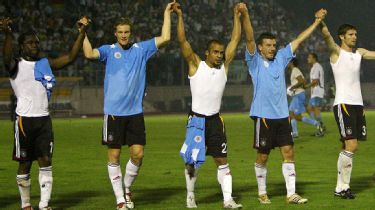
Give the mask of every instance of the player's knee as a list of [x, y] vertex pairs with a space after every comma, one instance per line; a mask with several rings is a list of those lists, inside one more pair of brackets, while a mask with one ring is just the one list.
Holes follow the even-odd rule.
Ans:
[[131, 157], [133, 159], [142, 160], [144, 156], [144, 154], [143, 150], [139, 150], [135, 152], [132, 152]]
[[19, 165], [18, 170], [18, 174], [29, 174], [30, 172], [31, 167], [32, 163], [31, 161], [23, 161], [25, 162], [20, 162]]
[[48, 167], [52, 165], [52, 161], [50, 157], [44, 156], [46, 157], [42, 157], [38, 158], [38, 163], [40, 167]]
[[268, 154], [266, 154], [258, 153], [256, 161], [257, 164], [265, 165], [267, 162], [268, 158]]

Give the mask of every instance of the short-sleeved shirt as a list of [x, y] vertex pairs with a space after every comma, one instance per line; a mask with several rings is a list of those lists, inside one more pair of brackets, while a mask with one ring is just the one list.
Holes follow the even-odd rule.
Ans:
[[277, 51], [276, 57], [272, 60], [265, 60], [257, 50], [252, 56], [246, 49], [245, 55], [245, 59], [247, 63], [249, 73], [252, 79], [254, 92], [250, 112], [250, 117], [258, 117], [270, 119], [279, 119], [289, 117], [287, 98], [286, 94], [285, 71], [287, 65], [291, 59], [296, 56], [292, 53], [291, 43], [288, 46]]
[[313, 80], [318, 80], [318, 82], [317, 86], [311, 88], [311, 98], [318, 97], [323, 98], [324, 96], [324, 72], [322, 67], [319, 63], [315, 63], [312, 67], [310, 73], [310, 79], [311, 83]]
[[[303, 79], [304, 77], [302, 73], [299, 68], [295, 67], [292, 70], [290, 78], [291, 82], [291, 86], [293, 86], [297, 84], [298, 83], [298, 79], [297, 79], [300, 75]], [[299, 87], [294, 90], [295, 95], [299, 94], [300, 93], [304, 92], [304, 89], [301, 87]]]
[[120, 47], [118, 43], [110, 45], [104, 45], [98, 48], [99, 54], [100, 52], [99, 60], [106, 65], [105, 69], [104, 92], [104, 113], [108, 115], [123, 116], [135, 115], [143, 112], [142, 102], [143, 102], [145, 88], [146, 70], [146, 62], [151, 56], [157, 52], [157, 48], [155, 38], [149, 40], [133, 44], [129, 49], [124, 49]]

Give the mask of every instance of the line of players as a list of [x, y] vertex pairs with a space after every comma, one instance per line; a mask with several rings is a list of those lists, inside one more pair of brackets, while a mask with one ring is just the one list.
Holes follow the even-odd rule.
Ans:
[[[309, 201], [296, 193], [296, 177], [292, 131], [286, 95], [285, 70], [300, 45], [319, 25], [330, 52], [330, 59], [336, 83], [336, 96], [334, 104], [334, 111], [343, 147], [338, 159], [337, 185], [334, 194], [339, 197], [353, 199], [354, 195], [349, 186], [354, 153], [358, 146], [358, 140], [366, 138], [366, 126], [359, 77], [361, 59], [375, 59], [375, 52], [356, 47], [357, 31], [353, 25], [344, 24], [339, 29], [340, 46], [335, 43], [327, 27], [323, 21], [327, 14], [327, 10], [321, 9], [315, 13], [315, 18], [311, 25], [307, 28], [285, 47], [277, 49], [276, 38], [272, 33], [263, 33], [255, 40], [249, 12], [245, 3], [237, 3], [233, 10], [233, 29], [230, 41], [226, 47], [220, 40], [212, 40], [207, 43], [204, 61], [194, 52], [186, 38], [182, 10], [178, 2], [173, 1], [166, 6], [161, 35], [146, 41], [131, 43], [132, 23], [126, 18], [119, 18], [114, 25], [114, 34], [117, 40], [114, 44], [93, 48], [86, 33], [90, 20], [85, 16], [78, 21], [79, 32], [71, 51], [56, 58], [39, 58], [39, 39], [33, 31], [23, 33], [18, 39], [20, 54], [15, 58], [12, 45], [12, 19], [1, 19], [1, 27], [5, 34], [4, 51], [4, 64], [10, 76], [10, 81], [18, 101], [16, 112], [14, 150], [13, 159], [19, 162], [17, 181], [21, 199], [21, 208], [27, 210], [33, 209], [30, 200], [30, 170], [33, 160], [37, 160], [39, 165], [39, 179], [41, 194], [38, 209], [52, 209], [49, 205], [53, 184], [52, 172], [53, 134], [51, 121], [48, 110], [48, 103], [55, 81], [53, 71], [60, 69], [73, 61], [82, 47], [87, 59], [97, 59], [105, 64], [103, 144], [108, 146], [108, 174], [116, 199], [117, 209], [134, 209], [130, 188], [137, 176], [143, 160], [146, 137], [142, 104], [145, 90], [146, 61], [162, 47], [170, 41], [171, 21], [171, 12], [177, 13], [177, 36], [182, 54], [189, 66], [188, 72], [192, 97], [192, 109], [189, 114], [185, 143], [180, 152], [186, 167], [185, 172], [187, 193], [186, 208], [196, 208], [194, 189], [199, 167], [204, 163], [206, 154], [212, 156], [217, 167], [217, 179], [223, 192], [223, 207], [229, 209], [242, 208], [232, 197], [232, 178], [227, 158], [227, 142], [224, 122], [219, 112], [230, 63], [233, 59], [243, 28], [246, 42], [245, 58], [254, 88], [253, 100], [251, 105], [250, 116], [254, 122], [254, 147], [257, 151], [254, 167], [258, 188], [258, 199], [261, 204], [271, 203], [266, 190], [267, 160], [272, 148], [279, 147], [283, 158], [282, 171], [285, 180], [287, 191], [286, 199], [288, 203], [301, 204]], [[121, 171], [120, 158], [122, 144], [129, 146], [130, 158], [126, 165], [124, 178]]]

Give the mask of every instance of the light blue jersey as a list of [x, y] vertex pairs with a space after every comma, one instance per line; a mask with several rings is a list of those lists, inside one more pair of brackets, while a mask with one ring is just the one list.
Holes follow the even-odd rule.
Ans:
[[256, 50], [252, 56], [246, 49], [245, 55], [245, 59], [247, 63], [249, 73], [252, 79], [254, 92], [253, 93], [253, 98], [250, 110], [250, 116], [271, 119], [277, 119], [289, 117], [287, 98], [286, 94], [285, 71], [287, 65], [292, 58], [296, 56], [292, 54], [291, 43], [286, 47], [278, 50], [274, 60], [270, 61], [263, 58], [260, 53]]
[[146, 75], [146, 62], [158, 50], [156, 45], [155, 38], [142, 42], [134, 43], [129, 49], [125, 50], [120, 47], [118, 43], [110, 45], [104, 45], [98, 48], [100, 55], [99, 60], [106, 65], [105, 71], [104, 90], [104, 113], [108, 115], [123, 116], [127, 116], [142, 113], [143, 109], [142, 105], [144, 96]]

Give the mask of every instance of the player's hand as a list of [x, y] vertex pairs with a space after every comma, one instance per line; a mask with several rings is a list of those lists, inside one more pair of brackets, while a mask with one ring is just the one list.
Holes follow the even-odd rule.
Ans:
[[167, 4], [165, 11], [165, 13], [168, 13], [169, 14], [174, 11], [173, 8], [174, 4], [176, 4], [176, 0], [173, 0], [173, 1]]
[[323, 9], [321, 9], [315, 13], [315, 16], [316, 20], [321, 21], [319, 22], [323, 21], [327, 14], [327, 10], [322, 8]]
[[233, 14], [238, 17], [242, 16], [241, 15], [240, 8], [239, 10], [240, 4], [241, 3], [237, 3], [233, 8]]
[[77, 25], [80, 32], [83, 30], [85, 30], [87, 26], [91, 23], [91, 18], [90, 20], [87, 16], [83, 16], [82, 18], [77, 21]]
[[173, 10], [178, 16], [182, 15], [182, 11], [181, 6], [179, 3], [175, 3], [173, 6]]
[[240, 6], [238, 8], [240, 13], [244, 15], [245, 14], [247, 13], [248, 15], [248, 9], [246, 5], [246, 4], [241, 2], [241, 3], [236, 4]]
[[5, 32], [6, 33], [11, 33], [12, 31], [11, 27], [9, 26], [12, 24], [12, 20], [9, 18], [3, 18], [5, 19], [1, 19], [0, 22], [0, 26], [1, 30]]

